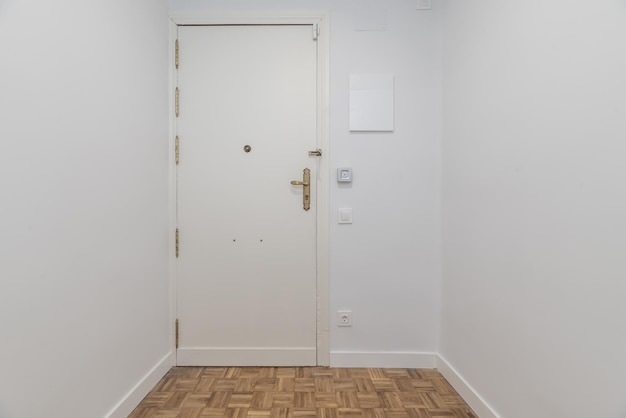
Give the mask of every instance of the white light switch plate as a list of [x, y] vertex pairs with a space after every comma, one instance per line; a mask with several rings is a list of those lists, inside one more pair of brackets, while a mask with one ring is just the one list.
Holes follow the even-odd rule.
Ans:
[[341, 224], [352, 224], [352, 208], [342, 208], [338, 209], [338, 223]]

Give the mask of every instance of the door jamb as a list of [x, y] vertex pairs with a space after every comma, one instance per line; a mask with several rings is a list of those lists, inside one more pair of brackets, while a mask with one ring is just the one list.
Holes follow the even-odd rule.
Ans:
[[174, 91], [176, 83], [176, 70], [174, 64], [174, 44], [177, 37], [177, 26], [182, 25], [263, 25], [288, 24], [318, 25], [320, 32], [317, 41], [318, 48], [317, 55], [318, 96], [317, 115], [317, 146], [323, 152], [322, 157], [318, 158], [317, 199], [317, 270], [316, 274], [317, 300], [316, 324], [317, 334], [317, 366], [330, 366], [330, 321], [329, 242], [330, 212], [329, 207], [330, 181], [329, 152], [330, 148], [329, 131], [329, 75], [330, 29], [328, 13], [321, 12], [311, 13], [234, 13], [188, 12], [171, 12], [170, 17], [170, 128], [170, 222], [170, 287], [171, 291], [170, 308], [170, 342], [173, 352], [176, 353], [174, 324], [176, 317], [176, 259], [174, 250], [175, 244], [174, 232], [177, 226], [176, 209], [176, 166], [174, 160], [176, 121], [174, 103]]

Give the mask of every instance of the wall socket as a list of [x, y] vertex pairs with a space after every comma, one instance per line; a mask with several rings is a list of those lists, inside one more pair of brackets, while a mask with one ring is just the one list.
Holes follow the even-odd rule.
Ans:
[[337, 325], [340, 327], [351, 327], [352, 325], [352, 311], [338, 311], [337, 314]]

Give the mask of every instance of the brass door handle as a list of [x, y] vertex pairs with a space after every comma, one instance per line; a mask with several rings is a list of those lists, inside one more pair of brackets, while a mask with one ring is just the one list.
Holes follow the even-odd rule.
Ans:
[[307, 212], [310, 208], [310, 171], [307, 167], [303, 171], [303, 181], [291, 181], [291, 185], [303, 186], [303, 209]]

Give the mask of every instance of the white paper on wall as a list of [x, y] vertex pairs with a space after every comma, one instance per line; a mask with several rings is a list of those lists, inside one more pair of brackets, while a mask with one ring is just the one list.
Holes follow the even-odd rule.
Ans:
[[394, 76], [391, 74], [363, 74], [361, 75], [350, 75], [350, 131], [393, 131], [394, 127]]

